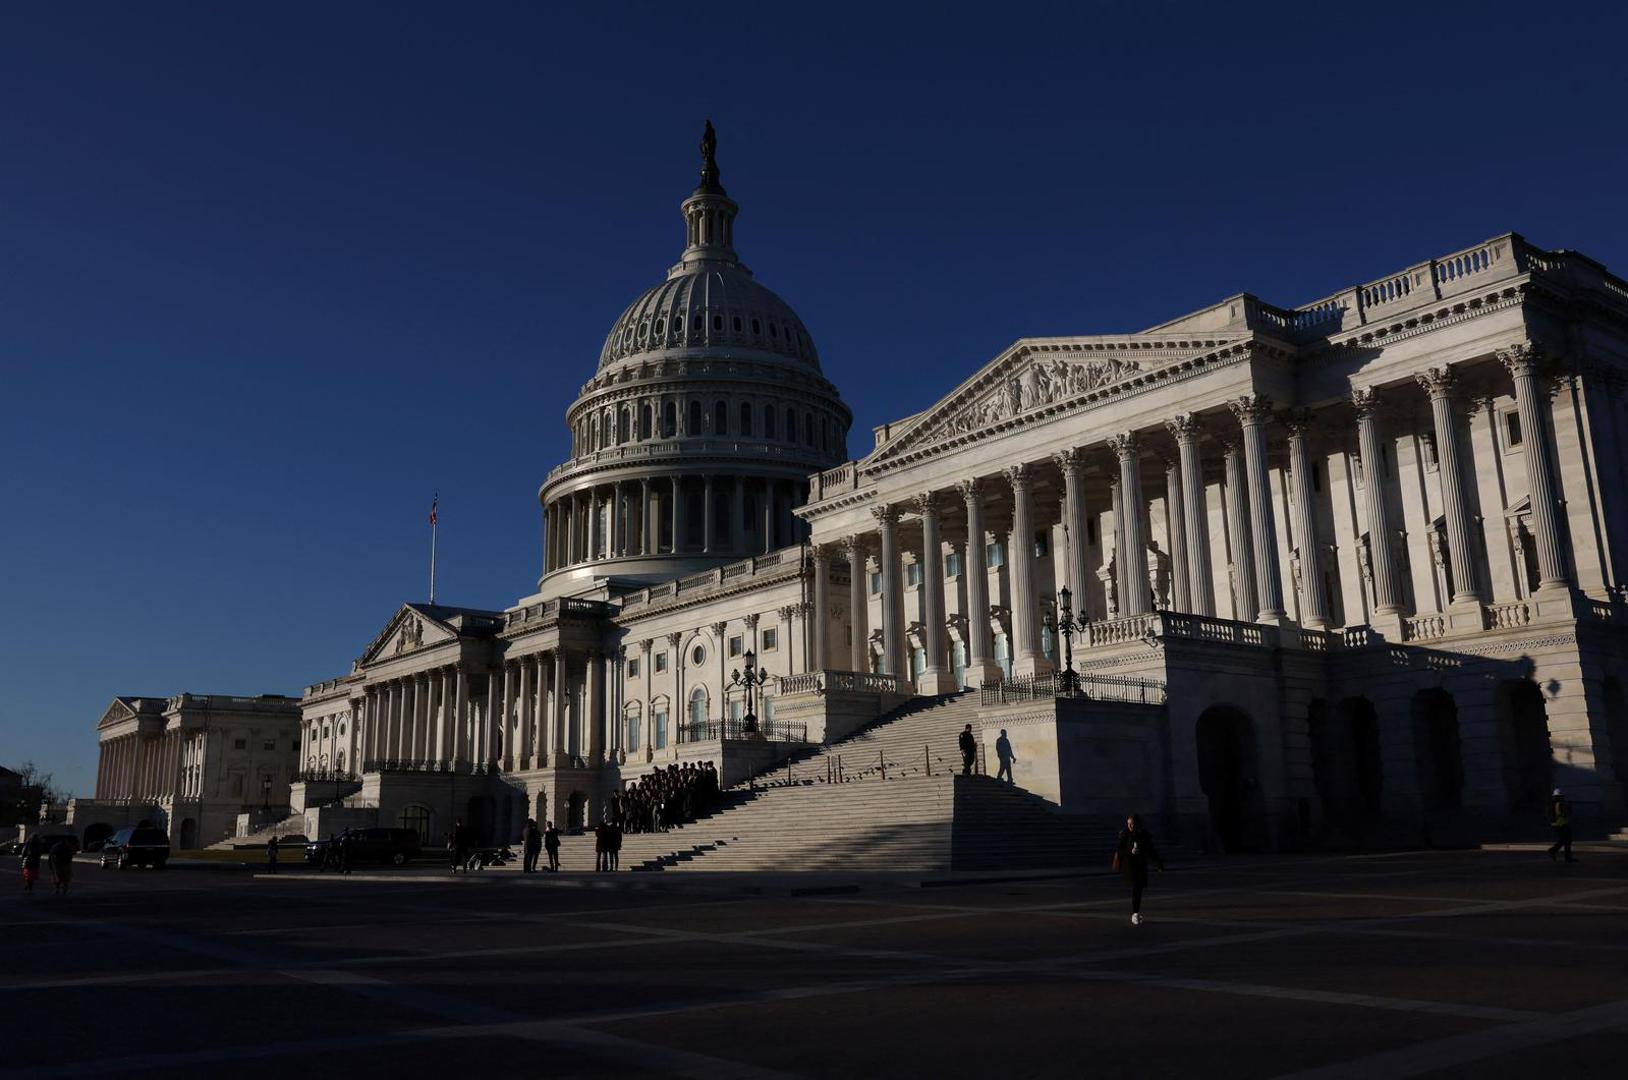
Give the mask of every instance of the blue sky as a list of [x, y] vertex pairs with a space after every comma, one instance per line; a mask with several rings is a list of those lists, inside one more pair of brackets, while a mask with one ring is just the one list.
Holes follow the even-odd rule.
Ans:
[[801, 313], [856, 417], [855, 451], [872, 425], [920, 410], [1018, 336], [1139, 329], [1242, 290], [1293, 305], [1511, 229], [1628, 270], [1622, 14], [1604, 5], [953, 5], [87, 4], [10, 4], [0, 11], [0, 624], [0, 764], [33, 758], [81, 794], [92, 790], [95, 718], [116, 693], [287, 692], [342, 672], [401, 601], [425, 597], [430, 494], [441, 492], [441, 599], [497, 608], [532, 590], [540, 560], [538, 484], [567, 448], [562, 416], [620, 309], [675, 261], [682, 239], [677, 203], [694, 186], [701, 122], [716, 122], [723, 181], [742, 207], [736, 238], [744, 260]]

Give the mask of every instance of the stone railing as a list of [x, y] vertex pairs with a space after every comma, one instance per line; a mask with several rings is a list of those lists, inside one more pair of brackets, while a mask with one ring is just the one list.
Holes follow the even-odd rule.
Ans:
[[725, 582], [756, 577], [769, 571], [783, 574], [800, 568], [796, 548], [785, 548], [725, 565], [631, 593], [620, 600], [622, 612], [634, 611], [648, 604], [716, 588]]
[[1093, 700], [1154, 705], [1163, 705], [1166, 700], [1166, 685], [1157, 680], [1127, 676], [1074, 672], [1049, 672], [1030, 676], [1017, 676], [983, 686], [980, 690], [981, 705], [990, 706], [1060, 698]]
[[823, 670], [781, 677], [777, 677], [778, 692], [781, 696], [808, 693], [819, 694], [833, 692], [874, 693], [910, 697], [914, 692], [912, 683], [904, 677], [890, 674], [836, 670]]
[[1083, 644], [1088, 647], [1135, 643], [1153, 638], [1157, 616], [1150, 614], [1089, 623], [1082, 629]]
[[855, 463], [850, 461], [831, 469], [814, 474], [810, 479], [810, 502], [833, 497], [841, 493], [856, 490], [863, 485], [863, 478]]
[[1276, 643], [1268, 639], [1272, 628], [1263, 625], [1200, 615], [1164, 612], [1157, 617], [1162, 624], [1162, 636], [1176, 637], [1259, 647]]
[[1579, 599], [1579, 610], [1584, 617], [1603, 622], [1615, 622], [1617, 617], [1617, 610], [1611, 602], [1595, 600], [1586, 596]]
[[1531, 622], [1531, 611], [1529, 603], [1523, 600], [1512, 602], [1488, 605], [1485, 611], [1487, 629], [1501, 629], [1523, 627]]
[[535, 622], [544, 622], [564, 616], [578, 616], [601, 617], [611, 614], [611, 607], [604, 602], [568, 597], [563, 597], [531, 605], [504, 613], [504, 627], [509, 628]]
[[1433, 640], [1445, 637], [1447, 630], [1447, 618], [1439, 614], [1428, 614], [1404, 618], [1402, 625], [1403, 640], [1408, 642]]
[[1335, 632], [1338, 636], [1339, 647], [1345, 649], [1361, 649], [1376, 643], [1377, 639], [1368, 625], [1344, 627]]

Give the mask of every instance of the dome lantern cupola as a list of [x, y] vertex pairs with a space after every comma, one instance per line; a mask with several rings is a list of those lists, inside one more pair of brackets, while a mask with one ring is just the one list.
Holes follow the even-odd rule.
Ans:
[[701, 263], [717, 262], [740, 266], [733, 246], [733, 222], [738, 212], [738, 205], [728, 198], [719, 178], [719, 170], [715, 159], [716, 135], [709, 119], [706, 124], [700, 147], [703, 163], [698, 186], [681, 207], [687, 230], [687, 245], [675, 274]]

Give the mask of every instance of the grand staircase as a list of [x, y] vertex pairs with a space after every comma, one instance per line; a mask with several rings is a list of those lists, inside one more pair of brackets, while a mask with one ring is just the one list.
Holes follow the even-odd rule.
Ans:
[[[926, 871], [1107, 865], [1118, 822], [1063, 817], [1042, 799], [985, 775], [962, 776], [956, 738], [967, 722], [976, 725], [977, 695], [964, 694], [914, 699], [843, 740], [814, 749], [779, 767], [774, 773], [725, 792], [721, 807], [697, 822], [663, 833], [627, 835], [621, 852], [621, 868], [643, 870], [883, 870]], [[594, 866], [592, 835], [564, 837], [561, 852], [563, 870], [580, 871]]]

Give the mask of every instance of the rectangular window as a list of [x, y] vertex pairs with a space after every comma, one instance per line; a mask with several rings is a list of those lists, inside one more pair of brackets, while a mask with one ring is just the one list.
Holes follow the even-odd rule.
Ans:
[[627, 659], [627, 678], [636, 679], [640, 677], [640, 672], [641, 662], [639, 658], [636, 657]]
[[945, 575], [950, 578], [957, 577], [961, 574], [961, 555], [957, 552], [949, 552], [945, 559]]
[[731, 657], [739, 657], [744, 652], [744, 639], [742, 635], [733, 635], [728, 640], [728, 655]]
[[996, 541], [986, 545], [986, 565], [992, 569], [1004, 566], [1004, 543]]
[[1505, 439], [1506, 452], [1520, 448], [1523, 444], [1523, 433], [1519, 413], [1514, 410], [1504, 413]]
[[905, 565], [905, 586], [910, 587], [919, 586], [921, 582], [921, 567], [919, 563], [910, 563]]
[[778, 627], [765, 629], [762, 636], [762, 645], [763, 651], [767, 652], [776, 650], [778, 646]]
[[239, 738], [234, 740], [234, 749], [239, 751], [246, 750], [248, 740]]
[[881, 591], [881, 576], [880, 572], [872, 572], [870, 576], [870, 591], [871, 595], [879, 595]]
[[1034, 537], [1034, 541], [1033, 545], [1035, 558], [1043, 558], [1048, 554], [1049, 548], [1049, 535], [1045, 532], [1037, 532]]
[[639, 722], [637, 716], [629, 716], [626, 721], [627, 734], [626, 739], [626, 748], [630, 751], [637, 751], [639, 747]]
[[275, 751], [275, 739], [265, 739], [263, 742], [263, 750], [268, 751]]
[[728, 715], [730, 720], [735, 721], [739, 721], [743, 718], [744, 704], [743, 700], [738, 698], [728, 701]]
[[664, 708], [656, 710], [653, 714], [653, 745], [656, 750], [664, 749], [667, 744], [667, 731], [668, 713]]
[[665, 672], [668, 668], [668, 655], [664, 652], [655, 654], [654, 659], [654, 670], [658, 673]]

